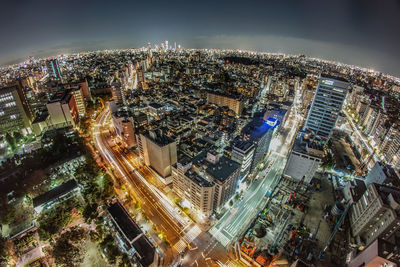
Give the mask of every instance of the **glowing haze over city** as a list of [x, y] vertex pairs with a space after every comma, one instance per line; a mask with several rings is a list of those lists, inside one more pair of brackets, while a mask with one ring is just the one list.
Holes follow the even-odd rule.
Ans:
[[0, 82], [0, 266], [167, 266], [222, 267], [245, 266], [371, 266], [398, 266], [400, 261], [400, 106], [399, 19], [400, 4], [394, 0], [382, 1], [235, 1], [9, 1], [1, 3]]

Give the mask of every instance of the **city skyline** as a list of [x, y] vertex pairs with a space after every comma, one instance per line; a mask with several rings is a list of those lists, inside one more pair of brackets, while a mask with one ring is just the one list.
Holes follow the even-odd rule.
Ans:
[[400, 266], [400, 84], [399, 22], [400, 0], [387, 0], [379, 5], [371, 0], [354, 0], [320, 1], [314, 0], [194, 1], [56, 1], [44, 0], [39, 2], [23, 1], [2, 3], [0, 62], [20, 62], [0, 68], [0, 266], [199, 267], [301, 267], [305, 266], [348, 267]]
[[[157, 43], [166, 40], [179, 43], [186, 48], [242, 49], [293, 54], [306, 54], [307, 56], [330, 60], [372, 69], [400, 77], [399, 64], [396, 59], [400, 54], [395, 44], [400, 40], [396, 33], [399, 23], [395, 18], [400, 7], [397, 1], [386, 1], [378, 5], [373, 1], [337, 1], [330, 3], [322, 3], [315, 1], [280, 3], [269, 1], [258, 1], [249, 6], [237, 1], [196, 4], [179, 1], [143, 3], [121, 2], [111, 5], [106, 2], [83, 2], [69, 1], [65, 3], [46, 1], [38, 3], [3, 3], [4, 14], [0, 33], [8, 38], [0, 46], [0, 65], [19, 63], [30, 56], [47, 57], [90, 50], [124, 48], [145, 46], [146, 42]], [[19, 10], [18, 16], [13, 16], [12, 10]]]

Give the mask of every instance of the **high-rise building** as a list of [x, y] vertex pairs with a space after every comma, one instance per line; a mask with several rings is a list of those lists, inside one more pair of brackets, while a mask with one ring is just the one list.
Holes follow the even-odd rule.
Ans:
[[238, 115], [240, 115], [242, 111], [243, 107], [243, 101], [239, 98], [241, 97], [231, 95], [223, 92], [215, 91], [208, 91], [207, 94], [207, 102], [213, 104], [223, 107], [225, 106], [232, 110], [233, 111]]
[[396, 244], [378, 238], [366, 248], [359, 252], [358, 254], [354, 255], [353, 252], [347, 257], [348, 261], [347, 267], [361, 267], [359, 266], [368, 267], [384, 266], [387, 267], [395, 267], [400, 265], [400, 251]]
[[273, 107], [273, 108], [266, 110], [266, 112], [264, 114], [264, 121], [266, 121], [271, 118], [274, 119], [278, 120], [280, 126], [284, 125], [287, 119], [288, 115], [288, 113], [286, 109], [279, 108], [277, 107]]
[[0, 133], [10, 132], [19, 130], [28, 129], [31, 125], [33, 119], [33, 115], [24, 90], [19, 82], [14, 84], [6, 87], [0, 88]]
[[201, 212], [205, 216], [209, 216], [212, 214], [214, 205], [213, 205], [215, 190], [215, 183], [211, 181], [205, 176], [198, 172], [199, 170], [193, 164], [192, 159], [185, 157], [177, 163], [172, 166], [173, 188], [174, 192], [181, 198], [190, 202], [193, 208]]
[[385, 240], [389, 240], [394, 235], [398, 235], [400, 228], [400, 191], [393, 187], [372, 183], [367, 188], [367, 189], [359, 200], [351, 206], [349, 216], [351, 229], [353, 236], [361, 242], [361, 245], [367, 246], [379, 237]]
[[173, 166], [173, 190], [182, 198], [189, 201], [195, 209], [199, 210], [203, 215], [207, 216], [211, 215], [212, 211], [218, 211], [234, 195], [236, 188], [240, 170], [240, 165], [234, 161], [224, 156], [220, 156], [216, 151], [211, 151], [207, 152], [203, 151], [191, 160], [187, 158], [183, 159]]
[[112, 94], [113, 99], [117, 105], [125, 104], [125, 98], [123, 90], [123, 88], [120, 82], [117, 79], [111, 84]]
[[197, 166], [200, 169], [205, 167], [205, 172], [215, 184], [214, 202], [214, 210], [218, 210], [234, 195], [237, 185], [240, 169], [240, 165], [234, 161], [224, 156], [220, 156], [216, 151], [208, 151], [207, 153], [204, 151], [193, 159], [193, 164]]
[[51, 59], [46, 61], [47, 71], [49, 73], [50, 77], [56, 80], [61, 80], [62, 76], [61, 71], [59, 65], [59, 63], [57, 59]]
[[323, 144], [319, 140], [315, 140], [313, 135], [309, 132], [299, 131], [296, 137], [291, 151], [284, 170], [283, 175], [288, 178], [298, 182], [309, 184], [316, 172], [321, 163], [323, 155]]
[[396, 124], [393, 124], [389, 130], [381, 149], [384, 156], [385, 161], [393, 166], [395, 170], [400, 171], [400, 126]]
[[88, 86], [87, 80], [81, 80], [83, 81], [69, 83], [67, 84], [63, 84], [64, 88], [68, 89], [75, 88], [79, 88], [83, 97], [85, 101], [90, 101], [91, 99], [91, 94], [90, 90]]
[[51, 100], [47, 104], [47, 109], [50, 117], [51, 125], [56, 128], [61, 128], [69, 126], [75, 127], [78, 122], [79, 118], [79, 114], [77, 106], [74, 97], [71, 93], [66, 90], [61, 90], [55, 94]]
[[373, 183], [377, 183], [377, 184], [394, 186], [395, 187], [400, 188], [400, 179], [396, 172], [395, 171], [391, 166], [380, 161], [377, 161], [374, 166], [369, 172], [365, 179], [366, 186], [368, 186]]
[[112, 120], [114, 127], [115, 130], [117, 134], [121, 139], [125, 147], [130, 148], [131, 148], [136, 144], [136, 140], [134, 132], [134, 123], [133, 116], [128, 112], [122, 110], [120, 111], [114, 112], [112, 115]]
[[319, 77], [318, 85], [305, 125], [305, 129], [308, 129], [312, 131], [317, 135], [327, 140], [330, 138], [333, 128], [334, 128], [340, 112], [349, 87], [349, 82], [342, 78], [333, 77], [326, 75]]
[[376, 128], [384, 115], [379, 106], [372, 106], [371, 105], [370, 110], [367, 111], [368, 116], [366, 117], [364, 122], [363, 129], [364, 134], [368, 135], [368, 136], [372, 133], [376, 131]]
[[137, 141], [141, 158], [142, 158], [147, 166], [149, 166], [159, 174], [163, 178], [162, 181], [167, 184], [172, 183], [171, 172], [171, 166], [177, 162], [177, 155], [176, 142], [167, 136], [160, 130], [153, 130], [151, 131], [146, 131], [138, 135], [137, 136]]
[[250, 175], [258, 167], [263, 160], [266, 153], [268, 152], [271, 141], [275, 130], [276, 122], [264, 121], [262, 117], [256, 117], [244, 127], [242, 131], [243, 140], [248, 141], [253, 143], [255, 148], [254, 153], [252, 164], [250, 170]]
[[240, 169], [239, 179], [242, 180], [246, 179], [250, 172], [253, 159], [254, 155], [255, 147], [253, 143], [249, 141], [237, 140], [233, 145], [231, 159], [241, 165], [241, 171]]
[[86, 113], [86, 107], [83, 95], [82, 96], [82, 91], [78, 88], [72, 88], [68, 91], [74, 96], [75, 103], [80, 117], [84, 117]]

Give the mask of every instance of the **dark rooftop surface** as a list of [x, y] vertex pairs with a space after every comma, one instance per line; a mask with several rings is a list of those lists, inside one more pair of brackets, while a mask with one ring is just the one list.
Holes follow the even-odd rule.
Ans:
[[77, 182], [73, 179], [64, 183], [57, 187], [56, 187], [49, 191], [43, 194], [38, 196], [33, 199], [33, 205], [35, 208], [41, 205], [51, 201], [71, 191], [77, 187]]
[[262, 117], [256, 117], [250, 122], [242, 129], [242, 134], [247, 135], [248, 135], [250, 140], [254, 141], [258, 141], [260, 139], [266, 134], [268, 130], [272, 130], [274, 128], [273, 127], [269, 125], [264, 121]]
[[130, 242], [132, 242], [136, 237], [142, 233], [141, 229], [139, 227], [132, 219], [121, 204], [117, 201], [108, 207], [108, 211], [115, 221], [121, 230], [128, 240]]
[[297, 151], [303, 153], [308, 153], [307, 148], [310, 148], [323, 151], [323, 144], [320, 139], [316, 139], [319, 137], [313, 138], [311, 132], [305, 131], [299, 131], [295, 139], [293, 146], [293, 151]]
[[153, 134], [149, 131], [144, 132], [144, 133], [142, 134], [155, 143], [159, 146], [165, 146], [175, 141], [161, 132], [163, 131], [156, 130], [151, 132], [155, 133]]
[[[190, 168], [185, 172], [185, 176], [201, 187], [211, 187], [215, 184], [212, 182], [210, 182], [204, 178], [200, 175], [195, 172], [192, 168]], [[179, 168], [180, 168], [179, 165], [180, 165], [184, 168], [193, 162], [192, 161], [189, 157], [183, 157], [178, 163], [173, 166]]]
[[54, 95], [49, 102], [49, 103], [53, 103], [60, 102], [67, 103], [69, 100], [71, 96], [67, 90], [63, 89], [58, 91], [54, 94]]
[[36, 123], [40, 123], [41, 122], [46, 121], [46, 120], [49, 115], [47, 110], [45, 111], [44, 111], [37, 116], [36, 117], [33, 121], [32, 124]]
[[163, 107], [164, 106], [158, 103], [153, 102], [148, 105], [151, 107], [157, 109], [159, 109]]
[[153, 263], [154, 259], [155, 248], [147, 238], [147, 237], [143, 235], [137, 239], [133, 244], [134, 247], [140, 256], [139, 261], [143, 266], [149, 266]]
[[236, 148], [241, 150], [245, 152], [250, 148], [252, 148], [250, 147], [254, 145], [251, 142], [242, 140], [237, 140], [233, 145], [234, 149]]
[[391, 165], [385, 163], [380, 161], [379, 160], [376, 164], [380, 165], [382, 170], [386, 176], [387, 177], [383, 183], [389, 185], [391, 185], [395, 187], [400, 187], [400, 178], [397, 174], [396, 172]]
[[212, 163], [207, 161], [206, 156], [207, 158], [207, 151], [203, 151], [193, 159], [193, 164], [200, 166], [205, 165], [206, 167], [206, 172], [214, 178], [222, 182], [223, 182], [234, 172], [240, 167], [240, 164], [224, 156], [221, 156], [218, 162], [215, 164]]
[[191, 169], [189, 169], [186, 173], [185, 175], [198, 185], [202, 187], [211, 187], [215, 184], [212, 182], [210, 182], [208, 181], [204, 178], [199, 175]]
[[352, 184], [352, 189], [351, 187], [350, 191], [352, 195], [353, 201], [356, 202], [360, 199], [366, 190], [366, 186], [363, 180], [357, 179], [355, 179], [349, 182]]

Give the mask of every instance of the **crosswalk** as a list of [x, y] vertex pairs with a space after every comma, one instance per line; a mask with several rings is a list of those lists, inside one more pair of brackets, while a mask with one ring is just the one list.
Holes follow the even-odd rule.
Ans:
[[192, 226], [189, 231], [185, 234], [183, 238], [184, 238], [187, 243], [191, 243], [194, 239], [196, 239], [198, 235], [202, 232], [200, 228], [196, 225]]
[[230, 260], [224, 265], [227, 267], [236, 267], [239, 265], [237, 263], [231, 260]]
[[197, 225], [193, 225], [183, 236], [178, 242], [173, 245], [173, 248], [179, 253], [183, 251], [187, 248], [187, 244], [189, 244], [194, 240], [202, 233], [202, 231]]
[[225, 247], [231, 242], [231, 239], [227, 237], [227, 236], [222, 233], [220, 229], [217, 229], [217, 227], [213, 227], [209, 232]]
[[179, 253], [183, 251], [187, 248], [187, 244], [181, 239], [172, 247]]

